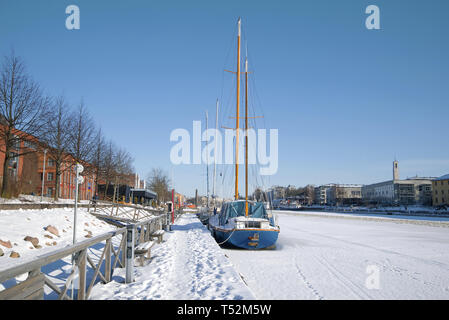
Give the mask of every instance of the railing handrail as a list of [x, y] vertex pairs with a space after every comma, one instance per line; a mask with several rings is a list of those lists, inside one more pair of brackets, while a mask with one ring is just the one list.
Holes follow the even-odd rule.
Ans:
[[[121, 234], [126, 233], [126, 227], [123, 227], [116, 230], [110, 231], [86, 240], [81, 241], [69, 246], [46, 253], [30, 261], [19, 264], [7, 269], [0, 271], [0, 283], [30, 271], [37, 269], [85, 249], [93, 245]], [[156, 217], [152, 217], [144, 221], [133, 223], [136, 226], [147, 224], [153, 220], [160, 219], [161, 215]]]
[[122, 233], [126, 233], [126, 227], [124, 227], [119, 229], [105, 233], [101, 235], [94, 237], [54, 251], [49, 252], [43, 255], [38, 257], [31, 261], [25, 262], [5, 270], [0, 270], [0, 283], [17, 276], [30, 271], [37, 269], [75, 253], [87, 248], [97, 243], [111, 238]]

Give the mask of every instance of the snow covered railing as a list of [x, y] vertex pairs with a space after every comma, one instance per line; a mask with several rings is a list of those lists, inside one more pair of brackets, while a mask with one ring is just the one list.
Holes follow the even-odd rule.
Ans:
[[[79, 242], [67, 247], [40, 256], [34, 260], [0, 271], [0, 284], [17, 277], [28, 276], [25, 280], [13, 286], [0, 291], [0, 300], [21, 299], [44, 299], [44, 285], [57, 293], [59, 299], [74, 299], [83, 300], [88, 299], [93, 287], [98, 282], [97, 277], [104, 283], [109, 283], [116, 267], [126, 268], [127, 283], [132, 281], [134, 265], [134, 246], [151, 240], [153, 234], [162, 229], [166, 216], [162, 215], [133, 224], [129, 224], [125, 227]], [[73, 267], [62, 288], [55, 284], [48, 275], [42, 272], [42, 267], [71, 256], [73, 257]], [[91, 257], [88, 248], [95, 246], [98, 250], [98, 244], [105, 243], [99, 258], [97, 254]], [[74, 278], [78, 278], [77, 289], [73, 289]], [[90, 279], [87, 278], [89, 267], [90, 275]], [[120, 245], [114, 246], [114, 242]]]
[[88, 212], [96, 216], [106, 216], [113, 217], [118, 220], [124, 221], [133, 222], [164, 214], [164, 210], [158, 210], [146, 207], [130, 204], [115, 203], [111, 202], [105, 206], [104, 202], [99, 205], [95, 202], [91, 202], [88, 208]]

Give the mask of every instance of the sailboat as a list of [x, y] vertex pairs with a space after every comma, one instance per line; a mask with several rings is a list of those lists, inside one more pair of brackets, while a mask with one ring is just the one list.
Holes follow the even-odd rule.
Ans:
[[[199, 220], [205, 225], [207, 225], [211, 214], [209, 203], [210, 205], [209, 196], [209, 164], [207, 161], [206, 166], [206, 178], [207, 202], [206, 207], [202, 207], [199, 212], [198, 215]], [[206, 132], [208, 129], [208, 114], [206, 110]]]
[[239, 152], [238, 153], [240, 109], [240, 77], [241, 73], [245, 74], [246, 85], [245, 92], [245, 133], [248, 129], [248, 61], [246, 57], [245, 62], [245, 72], [240, 72], [241, 62], [240, 54], [241, 34], [241, 20], [239, 17], [238, 24], [237, 49], [237, 93], [236, 116], [235, 173], [235, 192], [233, 201], [224, 202], [219, 213], [215, 214], [209, 218], [209, 228], [216, 241], [220, 244], [225, 244], [244, 249], [249, 249], [253, 250], [274, 247], [279, 235], [280, 229], [273, 215], [268, 212], [263, 202], [250, 201], [248, 198], [248, 136], [245, 134], [245, 200], [239, 200], [238, 186]]

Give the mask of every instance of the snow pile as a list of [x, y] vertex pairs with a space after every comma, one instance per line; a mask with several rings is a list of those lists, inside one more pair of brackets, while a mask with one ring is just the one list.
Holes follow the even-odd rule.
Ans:
[[[63, 199], [61, 198], [57, 200], [59, 201], [54, 201], [54, 199], [50, 197], [42, 197], [42, 202], [41, 200], [41, 196], [31, 195], [26, 195], [22, 194], [17, 198], [8, 199], [4, 198], [0, 198], [0, 204], [11, 204], [32, 203], [42, 203], [47, 204], [51, 203], [62, 204], [74, 204], [74, 199]], [[79, 200], [78, 203], [84, 204], [88, 204], [90, 200]]]
[[[37, 256], [72, 244], [73, 238], [73, 232], [74, 208], [63, 208], [59, 209], [27, 210], [20, 209], [18, 210], [0, 210], [0, 248], [3, 252], [3, 256], [0, 256], [0, 270], [6, 269], [22, 263], [31, 260]], [[87, 213], [86, 209], [78, 208], [77, 215], [77, 241], [82, 241], [86, 239], [115, 229], [116, 228], [102, 221]], [[13, 259], [10, 255], [14, 252], [18, 254], [12, 254], [19, 257]], [[55, 227], [57, 231], [56, 233], [49, 226]], [[27, 237], [34, 242], [23, 240]], [[38, 242], [33, 238], [37, 238]]]
[[136, 267], [135, 282], [131, 284], [122, 284], [125, 270], [116, 269], [113, 281], [107, 284], [97, 284], [92, 291], [91, 299], [169, 299], [178, 300], [185, 299], [190, 300], [199, 299], [203, 300], [218, 299], [254, 299], [254, 297], [233, 267], [229, 260], [207, 230], [194, 214], [184, 214], [178, 219], [171, 232], [166, 232], [164, 236], [165, 241], [151, 249], [151, 259], [142, 267]]

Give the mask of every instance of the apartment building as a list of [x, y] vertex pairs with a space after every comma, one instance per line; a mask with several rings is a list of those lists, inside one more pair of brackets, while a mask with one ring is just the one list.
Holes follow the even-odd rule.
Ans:
[[[5, 155], [5, 146], [0, 144], [0, 184], [5, 174], [9, 175], [9, 183], [11, 190], [11, 194], [18, 194], [16, 193], [41, 195], [43, 179], [43, 195], [49, 197], [54, 197], [56, 190], [56, 167], [55, 162], [49, 153], [44, 151], [46, 147], [35, 137], [22, 132], [14, 132], [17, 138], [10, 152], [10, 156], [6, 169], [4, 173]], [[59, 198], [74, 199], [75, 195], [75, 185], [76, 174], [74, 170], [74, 159], [68, 154], [60, 169], [61, 172], [59, 184]], [[95, 174], [87, 170], [82, 174], [84, 177], [84, 182], [79, 185], [80, 200], [91, 199], [95, 193]], [[44, 158], [45, 160], [45, 176], [44, 173]], [[87, 167], [88, 163], [84, 163], [85, 167]]]
[[390, 205], [412, 205], [417, 204], [426, 205], [430, 205], [432, 201], [432, 183], [433, 177], [418, 177], [418, 176], [401, 180], [399, 178], [399, 174], [398, 161], [393, 161], [393, 180], [390, 180], [362, 186], [362, 198], [365, 203], [370, 203]]
[[433, 180], [432, 183], [432, 202], [433, 206], [440, 206], [444, 205], [449, 206], [449, 174], [447, 174]]

